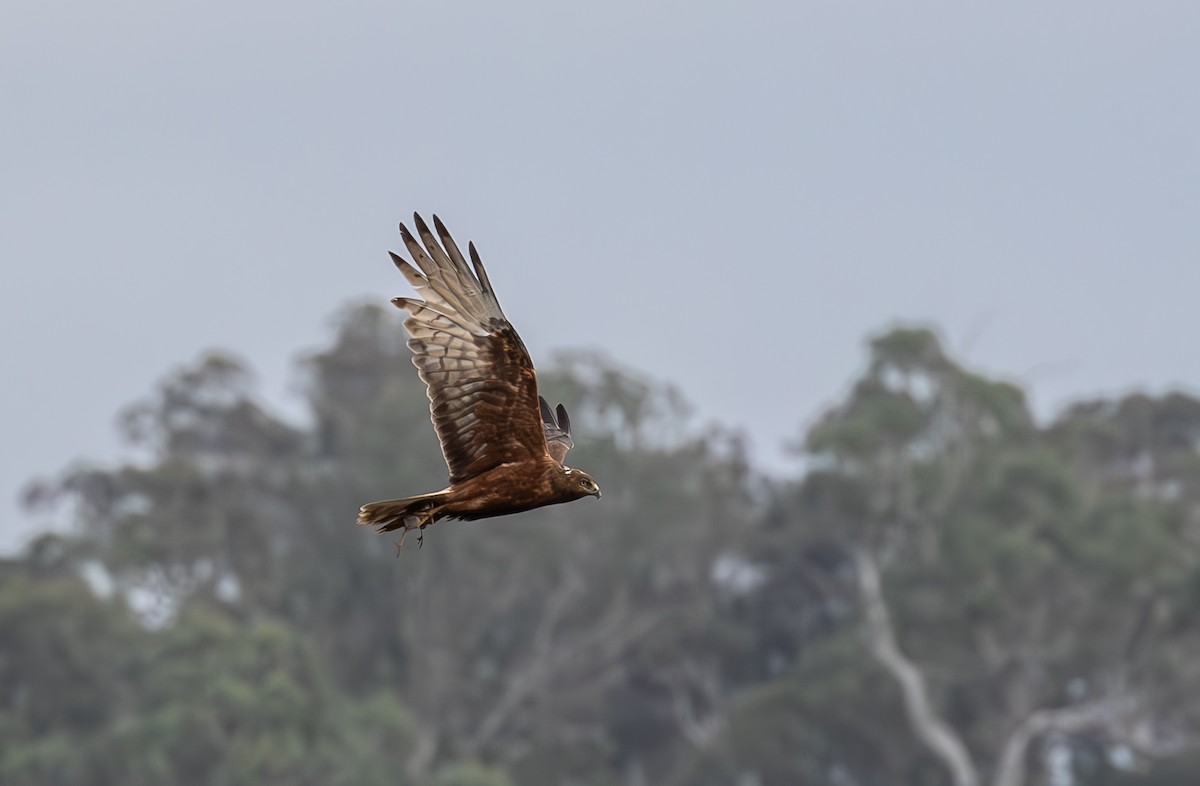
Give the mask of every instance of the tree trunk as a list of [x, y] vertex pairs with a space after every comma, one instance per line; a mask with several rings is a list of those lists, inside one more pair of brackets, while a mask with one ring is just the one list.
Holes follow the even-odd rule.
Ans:
[[1076, 732], [1091, 728], [1101, 728], [1120, 715], [1128, 703], [1116, 698], [1056, 709], [1041, 709], [1030, 714], [1008, 738], [1000, 756], [992, 786], [1024, 786], [1026, 775], [1025, 761], [1030, 743], [1048, 731]]
[[887, 607], [882, 592], [879, 570], [873, 558], [861, 549], [855, 549], [854, 553], [859, 589], [864, 607], [868, 646], [872, 655], [896, 680], [901, 688], [906, 713], [915, 735], [949, 770], [954, 786], [980, 786], [980, 777], [968, 751], [957, 733], [934, 712], [923, 674], [898, 648]]

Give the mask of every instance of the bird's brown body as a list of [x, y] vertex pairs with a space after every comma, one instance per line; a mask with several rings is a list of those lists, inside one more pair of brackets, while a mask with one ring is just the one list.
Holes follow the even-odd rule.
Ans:
[[[379, 518], [389, 509], [395, 514], [420, 516], [423, 512], [433, 519], [474, 520], [523, 512], [544, 506], [569, 502], [595, 494], [586, 490], [572, 476], [564, 474], [563, 467], [551, 461], [536, 465], [532, 463], [503, 465], [435, 493], [412, 498], [374, 503], [364, 506], [364, 510]], [[399, 528], [388, 526], [380, 531]]]
[[425, 299], [395, 298], [392, 303], [410, 312], [405, 324], [412, 337], [409, 342], [414, 364], [427, 386], [431, 415], [450, 473], [450, 486], [440, 492], [366, 504], [360, 510], [358, 523], [377, 526], [380, 531], [423, 529], [441, 518], [472, 520], [509, 514], [601, 494], [597, 485], [587, 473], [564, 466], [562, 462], [571, 445], [569, 417], [561, 404], [554, 410], [538, 395], [536, 374], [525, 346], [503, 314], [474, 245], [469, 246], [473, 272], [441, 222], [434, 216], [440, 244], [419, 216], [413, 216], [423, 247], [402, 223], [400, 228], [405, 244], [420, 270], [393, 254], [393, 261]]
[[448, 498], [444, 509], [447, 516], [465, 520], [471, 520], [528, 511], [543, 506], [570, 502], [595, 493], [587, 491], [570, 475], [564, 474], [564, 468], [551, 459], [534, 464], [503, 465], [448, 489]]

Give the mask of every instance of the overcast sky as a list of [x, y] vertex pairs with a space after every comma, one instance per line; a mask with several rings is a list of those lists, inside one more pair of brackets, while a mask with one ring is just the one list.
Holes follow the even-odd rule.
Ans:
[[863, 361], [863, 339], [900, 319], [932, 323], [967, 363], [1026, 384], [1043, 416], [1077, 396], [1200, 384], [1200, 4], [1193, 2], [844, 3], [552, 2], [180, 2], [51, 0], [0, 5], [0, 352], [0, 546], [10, 546], [38, 526], [15, 506], [20, 486], [81, 459], [108, 461], [120, 455], [113, 416], [171, 370], [211, 347], [233, 348], [258, 370], [265, 398], [296, 408], [289, 371], [297, 354], [329, 340], [331, 315], [348, 302], [408, 293], [384, 251], [401, 247], [394, 224], [416, 210], [439, 213], [461, 241], [477, 241], [504, 306], [538, 360], [557, 348], [590, 347], [682, 387], [702, 417], [745, 428], [763, 465], [790, 471], [779, 446], [841, 395]]

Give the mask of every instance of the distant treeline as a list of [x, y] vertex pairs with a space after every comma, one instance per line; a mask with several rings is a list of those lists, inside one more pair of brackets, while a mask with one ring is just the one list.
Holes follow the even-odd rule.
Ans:
[[209, 355], [173, 374], [119, 419], [137, 461], [123, 466], [83, 466], [29, 486], [28, 505], [63, 525], [0, 565], [0, 782], [8, 786], [958, 786], [1193, 786], [1200, 764], [1200, 400], [1181, 394], [1079, 402], [1048, 425], [1034, 422], [1020, 388], [961, 368], [926, 329], [896, 329], [871, 341], [864, 371], [845, 398], [807, 431], [783, 418], [779, 437], [805, 456], [806, 475], [788, 482], [756, 472], [737, 433], [693, 427], [680, 392], [588, 354], [566, 355], [540, 372], [544, 394], [571, 407], [576, 443], [570, 459], [600, 480], [605, 498], [478, 523], [439, 523], [397, 556], [389, 540], [353, 523], [361, 502], [441, 488], [446, 474], [398, 320], [381, 309], [347, 311], [330, 346], [299, 363], [310, 417], [301, 427], [260, 404], [248, 369], [226, 355]]

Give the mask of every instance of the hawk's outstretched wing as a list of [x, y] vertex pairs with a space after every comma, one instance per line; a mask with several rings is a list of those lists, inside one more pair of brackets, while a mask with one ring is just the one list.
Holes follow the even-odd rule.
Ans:
[[404, 323], [412, 337], [408, 343], [421, 379], [426, 383], [433, 423], [450, 473], [451, 485], [503, 464], [537, 459], [548, 452], [539, 411], [536, 376], [529, 354], [512, 325], [505, 318], [475, 247], [468, 244], [474, 273], [436, 214], [433, 223], [441, 240], [440, 245], [420, 216], [413, 218], [424, 249], [402, 223], [400, 229], [405, 245], [420, 271], [394, 253], [391, 258], [424, 300], [398, 297], [391, 302], [411, 313]]
[[557, 405], [556, 411], [552, 411], [547, 401], [539, 395], [540, 408], [547, 449], [552, 458], [560, 464], [564, 462], [566, 453], [574, 446], [570, 434], [570, 422], [566, 409], [561, 403]]

